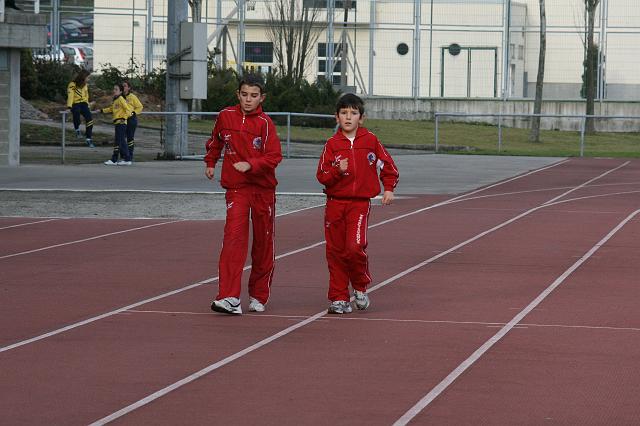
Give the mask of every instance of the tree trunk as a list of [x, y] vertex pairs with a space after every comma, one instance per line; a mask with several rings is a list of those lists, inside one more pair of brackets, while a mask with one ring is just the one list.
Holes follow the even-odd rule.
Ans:
[[[539, 54], [538, 68], [536, 84], [536, 89], [534, 105], [534, 114], [541, 114], [543, 90], [546, 52], [546, 19], [545, 0], [539, 0], [540, 14], [540, 31]], [[540, 127], [541, 117], [535, 115], [532, 120], [532, 125], [529, 137], [529, 141], [534, 142], [540, 142]]]

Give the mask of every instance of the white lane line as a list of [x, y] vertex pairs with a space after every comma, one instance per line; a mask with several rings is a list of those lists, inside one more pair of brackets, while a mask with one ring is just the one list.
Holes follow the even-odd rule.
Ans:
[[[169, 292], [131, 304], [94, 317], [89, 318], [49, 332], [0, 348], [0, 353], [26, 345], [91, 323], [117, 314], [123, 311], [131, 309], [145, 304], [154, 301], [180, 293], [202, 285], [216, 281], [220, 277], [216, 276], [196, 283], [191, 284], [176, 290]], [[276, 260], [301, 252], [323, 245], [326, 241], [322, 241], [276, 256]], [[524, 177], [540, 171], [546, 170], [557, 165], [566, 163], [566, 160], [550, 166], [530, 172], [506, 181], [504, 183], [512, 181], [518, 178]], [[244, 272], [249, 269], [252, 265], [248, 265], [243, 268]], [[485, 188], [486, 189], [499, 185], [499, 183]], [[430, 208], [421, 208], [419, 211], [424, 211]], [[371, 228], [379, 225], [375, 224], [368, 227]], [[453, 198], [459, 200], [462, 196]], [[472, 192], [477, 193], [483, 189]], [[392, 221], [388, 220], [385, 223]], [[407, 217], [405, 215], [400, 217]]]
[[159, 398], [213, 371], [282, 337], [324, 316], [327, 311], [322, 311], [277, 333], [254, 344], [219, 361], [156, 392], [124, 408], [90, 424], [90, 426], [106, 424], [121, 417], [130, 412]]
[[604, 237], [542, 292], [510, 321], [465, 360], [445, 378], [395, 422], [393, 426], [400, 426], [405, 425], [413, 419], [459, 377], [465, 371], [469, 368], [495, 344], [499, 341], [527, 315], [534, 309], [552, 292], [565, 281], [566, 278], [585, 262], [600, 248], [620, 230], [624, 226], [640, 212], [640, 208], [629, 215], [615, 227]]
[[[328, 313], [324, 310], [299, 322], [238, 352], [231, 355], [204, 368], [158, 391], [115, 412], [92, 423], [90, 426], [99, 425], [104, 425], [156, 400], [173, 391], [221, 367], [290, 333], [305, 325], [323, 317]], [[473, 237], [443, 252], [401, 272], [370, 288], [369, 292], [375, 291], [448, 254], [488, 234], [504, 227], [515, 221], [540, 209], [546, 207], [546, 203], [531, 209], [519, 215]], [[607, 171], [599, 176], [606, 176]], [[574, 191], [570, 189], [566, 193], [570, 193]], [[565, 194], [562, 194], [558, 197], [554, 197], [554, 200]]]
[[51, 219], [42, 220], [31, 222], [17, 224], [3, 227], [0, 227], [0, 230], [4, 230], [7, 229], [20, 227], [37, 224], [49, 222], [58, 220], [60, 219], [54, 218], [49, 218]]
[[[436, 325], [442, 324], [449, 325], [467, 325], [490, 326], [503, 326], [507, 323], [500, 322], [465, 321], [445, 320], [431, 320], [365, 317], [351, 316], [327, 316], [323, 319], [329, 320], [344, 321], [364, 321], [394, 323], [412, 323]], [[519, 324], [524, 327], [545, 328], [556, 328], [577, 329], [640, 332], [640, 328], [632, 327], [599, 326], [585, 325], [551, 324], [526, 323]], [[124, 313], [156, 314], [165, 315], [175, 315], [198, 316], [200, 315], [213, 316], [221, 315], [211, 312], [173, 311], [143, 310], [134, 310], [125, 311]], [[307, 318], [307, 315], [284, 315], [257, 313], [248, 313], [242, 315], [246, 317], [262, 317], [284, 319], [300, 319]]]
[[[517, 195], [533, 193], [546, 192], [561, 190], [571, 188], [573, 188], [569, 186], [564, 186], [560, 187], [552, 187], [535, 189], [531, 190], [515, 191], [498, 193], [492, 194], [482, 195], [465, 199], [465, 201], [469, 201], [473, 200], [500, 197], [510, 195]], [[626, 183], [610, 183], [604, 184], [586, 185], [585, 188], [599, 188], [612, 186], [631, 185], [636, 185], [640, 184], [640, 182], [628, 182]]]
[[627, 161], [619, 166], [612, 169], [576, 187], [559, 195], [548, 201], [544, 204], [551, 204], [560, 199], [571, 193], [576, 191], [586, 186], [590, 183], [624, 167], [630, 163], [630, 161]]
[[126, 233], [149, 228], [166, 225], [178, 222], [185, 221], [181, 219], [182, 220], [177, 220], [153, 224], [140, 227], [132, 228], [114, 232], [104, 234], [86, 238], [53, 245], [31, 250], [0, 256], [0, 260], [6, 259], [22, 255], [30, 254], [51, 249], [70, 245], [89, 241], [94, 240], [105, 237]]
[[369, 229], [395, 221], [439, 207], [450, 204], [466, 201], [469, 196], [513, 181], [537, 173], [541, 172], [568, 162], [570, 160], [564, 160], [557, 163], [516, 176], [507, 180], [503, 181], [484, 187], [478, 189], [469, 193], [466, 193], [430, 206], [407, 213], [378, 223], [370, 226]]

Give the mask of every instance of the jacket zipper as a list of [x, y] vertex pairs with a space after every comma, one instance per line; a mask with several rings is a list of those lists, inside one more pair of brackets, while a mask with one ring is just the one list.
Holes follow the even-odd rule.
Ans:
[[349, 140], [350, 144], [351, 154], [353, 165], [353, 179], [352, 192], [353, 196], [356, 196], [356, 175], [357, 177], [356, 169], [356, 165], [355, 152], [353, 147], [355, 140], [355, 135], [353, 141]]

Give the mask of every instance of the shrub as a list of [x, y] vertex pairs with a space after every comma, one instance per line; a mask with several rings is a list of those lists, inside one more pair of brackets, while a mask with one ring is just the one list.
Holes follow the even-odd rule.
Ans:
[[33, 99], [37, 97], [38, 83], [38, 76], [33, 61], [32, 53], [30, 49], [25, 49], [21, 51], [21, 57], [20, 92], [22, 97], [26, 99]]
[[54, 61], [49, 61], [41, 59], [35, 59], [33, 63], [37, 76], [38, 81], [37, 88], [37, 97], [42, 98], [61, 103], [65, 103], [67, 96], [67, 87], [70, 82], [81, 69], [76, 65]]

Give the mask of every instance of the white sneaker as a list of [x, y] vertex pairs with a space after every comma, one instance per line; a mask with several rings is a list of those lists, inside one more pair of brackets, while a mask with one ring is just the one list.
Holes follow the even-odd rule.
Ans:
[[350, 313], [352, 312], [352, 308], [349, 302], [343, 301], [332, 301], [327, 311], [330, 314], [341, 314]]
[[354, 298], [355, 305], [358, 310], [364, 310], [368, 308], [370, 304], [370, 301], [368, 296], [366, 292], [356, 290], [355, 289], [354, 294], [355, 300]]
[[110, 160], [106, 161], [102, 164], [109, 165], [117, 165], [117, 163], [112, 161], [113, 160]]
[[214, 300], [211, 305], [211, 310], [218, 312], [230, 314], [242, 314], [242, 311], [239, 298], [228, 297], [218, 300]]
[[252, 312], [263, 312], [265, 311], [265, 307], [261, 302], [256, 299], [252, 297], [250, 298], [249, 311]]
[[132, 162], [130, 161], [121, 160], [117, 162], [118, 167], [119, 166], [128, 166], [132, 164]]

